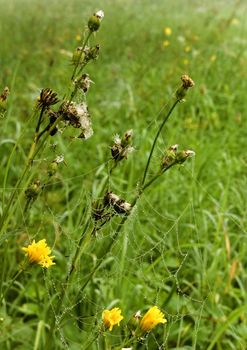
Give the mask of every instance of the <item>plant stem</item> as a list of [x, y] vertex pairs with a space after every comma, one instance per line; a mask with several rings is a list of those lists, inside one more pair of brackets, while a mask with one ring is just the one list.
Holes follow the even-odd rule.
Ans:
[[169, 117], [173, 111], [179, 101], [178, 98], [173, 104], [163, 121], [158, 130], [153, 142], [149, 156], [144, 172], [143, 178], [141, 184], [141, 186], [142, 188], [145, 182], [148, 170], [150, 163], [154, 150], [155, 146], [161, 132]]
[[92, 33], [92, 31], [89, 31], [84, 41], [80, 54], [78, 58], [78, 61], [74, 68], [71, 78], [71, 80], [73, 80], [76, 74], [77, 69], [80, 64], [81, 56], [82, 58], [83, 50], [84, 50], [89, 39]]

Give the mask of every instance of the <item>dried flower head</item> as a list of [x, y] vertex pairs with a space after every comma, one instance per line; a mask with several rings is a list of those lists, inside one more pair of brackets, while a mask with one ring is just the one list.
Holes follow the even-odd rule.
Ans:
[[112, 156], [115, 161], [120, 161], [123, 159], [127, 159], [129, 154], [130, 154], [134, 151], [134, 147], [131, 145], [133, 134], [133, 130], [129, 130], [125, 132], [122, 138], [117, 134], [114, 138], [114, 143], [112, 147], [111, 148], [111, 152]]
[[37, 100], [37, 108], [41, 108], [46, 109], [50, 107], [51, 105], [55, 105], [59, 100], [57, 97], [57, 93], [52, 91], [51, 89], [47, 88], [43, 89], [42, 88], [40, 95]]
[[165, 169], [171, 165], [171, 164], [175, 162], [177, 150], [178, 148], [178, 144], [177, 144], [170, 146], [166, 152], [165, 153], [164, 158], [163, 156], [161, 165], [162, 169]]
[[3, 90], [0, 96], [0, 100], [1, 102], [6, 101], [10, 91], [8, 87], [6, 86]]
[[53, 262], [54, 256], [50, 256], [51, 252], [51, 250], [49, 246], [47, 246], [46, 239], [42, 239], [36, 243], [34, 239], [32, 243], [26, 247], [21, 248], [27, 254], [25, 254], [28, 258], [31, 263], [35, 263], [40, 265], [45, 268], [48, 268], [56, 263]]
[[183, 75], [181, 76], [182, 84], [177, 90], [175, 94], [177, 100], [180, 101], [184, 101], [184, 97], [186, 96], [187, 90], [195, 85], [194, 81], [187, 75]]
[[6, 86], [2, 92], [0, 96], [0, 112], [5, 112], [7, 108], [7, 100], [9, 93], [9, 88]]
[[90, 79], [89, 75], [85, 73], [81, 77], [76, 80], [75, 79], [75, 83], [79, 89], [80, 88], [84, 93], [88, 93], [87, 92], [89, 89], [92, 82]]
[[145, 333], [153, 329], [156, 325], [161, 324], [159, 323], [165, 324], [167, 321], [164, 316], [164, 315], [159, 309], [157, 306], [153, 306], [155, 307], [150, 308], [143, 317], [140, 323], [140, 328], [142, 333]]
[[100, 27], [101, 22], [104, 16], [104, 12], [101, 10], [98, 11], [90, 17], [88, 23], [88, 27], [91, 32], [96, 32]]
[[182, 75], [181, 78], [183, 85], [184, 88], [187, 89], [194, 86], [195, 84], [193, 80], [187, 75]]
[[65, 102], [60, 108], [59, 112], [60, 116], [62, 113], [63, 119], [66, 123], [67, 122], [75, 128], [79, 128], [81, 130], [81, 134], [77, 137], [87, 139], [93, 135], [93, 132], [91, 120], [86, 103], [75, 104], [74, 102]]
[[191, 150], [184, 150], [182, 151], [177, 153], [176, 158], [176, 162], [179, 164], [181, 164], [185, 162], [189, 157], [193, 157], [195, 156], [195, 152]]
[[121, 310], [118, 308], [114, 308], [110, 310], [104, 310], [102, 314], [102, 319], [104, 324], [107, 329], [108, 327], [111, 332], [113, 327], [113, 326], [118, 325], [118, 327], [120, 323], [123, 318], [123, 317], [121, 314]]
[[108, 192], [105, 194], [104, 201], [104, 205], [113, 207], [116, 213], [121, 214], [129, 214], [131, 210], [132, 207], [130, 203], [129, 203], [123, 199], [122, 199], [117, 195], [112, 192]]

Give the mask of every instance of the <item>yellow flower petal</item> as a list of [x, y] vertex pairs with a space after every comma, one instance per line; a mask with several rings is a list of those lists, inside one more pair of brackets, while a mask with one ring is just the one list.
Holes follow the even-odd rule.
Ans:
[[53, 261], [54, 257], [55, 256], [50, 256], [51, 252], [51, 250], [49, 246], [48, 247], [45, 239], [39, 241], [36, 243], [34, 239], [32, 243], [26, 247], [21, 248], [27, 254], [25, 254], [28, 258], [31, 263], [36, 263], [42, 266], [43, 267], [47, 268], [55, 264]]
[[104, 310], [102, 314], [102, 319], [105, 326], [105, 327], [109, 328], [109, 329], [111, 332], [114, 325], [118, 325], [119, 327], [120, 322], [123, 318], [123, 316], [121, 314], [121, 310], [118, 308], [114, 308], [110, 310]]
[[154, 328], [154, 327], [160, 323], [165, 324], [167, 321], [164, 316], [164, 315], [159, 309], [157, 306], [153, 306], [155, 307], [150, 308], [143, 317], [140, 323], [140, 328], [143, 333], [145, 333], [149, 331]]

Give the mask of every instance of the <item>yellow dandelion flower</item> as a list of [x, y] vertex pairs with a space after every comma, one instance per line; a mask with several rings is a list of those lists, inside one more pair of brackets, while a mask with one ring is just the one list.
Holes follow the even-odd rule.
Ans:
[[45, 239], [39, 241], [36, 243], [34, 239], [32, 243], [26, 247], [21, 248], [27, 254], [25, 254], [28, 258], [31, 263], [35, 263], [40, 265], [45, 268], [47, 268], [55, 264], [53, 261], [54, 256], [50, 256], [51, 252], [51, 250], [49, 246], [48, 247]]
[[154, 327], [160, 323], [165, 324], [167, 321], [164, 316], [164, 315], [159, 309], [157, 306], [153, 306], [155, 307], [150, 308], [143, 317], [140, 323], [140, 328], [143, 333], [147, 332], [154, 328]]
[[163, 43], [163, 47], [166, 47], [170, 45], [170, 41], [168, 40], [164, 40]]
[[109, 329], [111, 332], [114, 325], [118, 325], [118, 327], [120, 322], [123, 318], [123, 316], [121, 314], [121, 310], [118, 308], [114, 308], [110, 310], [104, 310], [102, 314], [102, 319], [105, 326], [105, 327], [109, 328]]
[[172, 29], [169, 27], [165, 27], [164, 29], [164, 33], [166, 36], [170, 36], [172, 33]]

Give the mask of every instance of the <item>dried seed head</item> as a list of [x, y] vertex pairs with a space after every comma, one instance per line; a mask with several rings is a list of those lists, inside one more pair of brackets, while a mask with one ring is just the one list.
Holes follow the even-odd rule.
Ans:
[[10, 91], [8, 87], [6, 86], [3, 90], [0, 96], [0, 102], [2, 102], [6, 101]]
[[169, 147], [167, 151], [166, 149], [165, 155], [162, 159], [161, 168], [164, 170], [168, 167], [175, 163], [176, 161], [176, 155], [178, 147], [178, 144], [176, 144]]
[[88, 93], [87, 92], [89, 89], [92, 82], [89, 77], [89, 75], [85, 73], [86, 74], [83, 74], [80, 78], [75, 81], [75, 83], [84, 93]]
[[186, 97], [187, 90], [195, 85], [194, 81], [187, 75], [183, 75], [181, 76], [182, 84], [177, 90], [175, 94], [175, 96], [177, 100], [183, 102], [184, 100], [185, 95]]
[[122, 199], [118, 196], [112, 192], [107, 192], [104, 198], [104, 205], [113, 207], [116, 213], [121, 214], [126, 214], [130, 213], [132, 206], [131, 208], [131, 204]]
[[81, 134], [77, 137], [87, 139], [93, 135], [93, 132], [91, 120], [86, 103], [76, 104], [73, 102], [67, 103], [69, 102], [65, 102], [61, 107], [59, 111], [60, 116], [61, 114], [63, 115], [63, 119], [75, 128], [77, 128], [81, 129]]
[[134, 147], [132, 147], [131, 143], [133, 135], [133, 130], [129, 130], [125, 132], [122, 138], [117, 134], [114, 138], [114, 143], [112, 147], [111, 148], [111, 152], [112, 156], [115, 161], [120, 161], [125, 158], [126, 160], [128, 157], [128, 155], [134, 151]]
[[9, 88], [6, 86], [2, 92], [0, 96], [0, 113], [4, 113], [6, 111], [7, 107], [7, 100], [9, 93]]
[[52, 105], [56, 104], [59, 100], [57, 97], [57, 93], [52, 91], [51, 89], [47, 88], [43, 89], [42, 89], [39, 97], [37, 103], [37, 107], [38, 109], [41, 108], [47, 109], [48, 108]]
[[179, 164], [180, 164], [184, 163], [187, 159], [187, 158], [195, 156], [195, 152], [191, 150], [184, 150], [182, 151], [177, 153], [176, 158], [176, 163]]
[[183, 87], [186, 89], [187, 89], [194, 86], [195, 84], [193, 80], [187, 75], [183, 75], [182, 74], [181, 79], [183, 83]]

